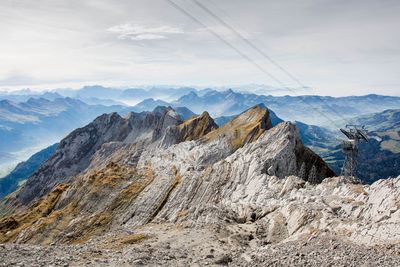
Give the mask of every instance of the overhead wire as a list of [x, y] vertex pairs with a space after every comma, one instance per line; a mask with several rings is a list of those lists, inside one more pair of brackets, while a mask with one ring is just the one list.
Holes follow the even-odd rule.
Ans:
[[283, 83], [271, 73], [264, 69], [264, 68], [254, 61], [248, 56], [227, 41], [221, 36], [216, 32], [211, 29], [206, 25], [198, 19], [184, 9], [180, 6], [171, 0], [165, 0], [182, 13], [189, 17], [191, 19], [199, 24], [203, 27], [218, 39], [226, 45], [228, 46], [236, 52], [245, 59], [251, 64], [268, 76], [281, 86], [285, 87], [285, 84]]
[[[237, 36], [241, 40], [261, 55], [287, 76], [300, 86], [300, 87], [314, 89], [308, 86], [307, 86], [298, 79], [291, 73], [277, 62], [261, 49], [244, 36], [232, 26], [225, 21], [217, 15], [211, 10], [203, 4], [196, 0], [192, 0], [196, 5], [208, 14], [227, 28]], [[330, 106], [325, 100], [318, 96], [316, 96], [321, 102], [325, 103], [327, 107], [341, 119], [346, 120], [343, 116]], [[286, 87], [289, 91], [294, 92], [290, 87]]]
[[259, 53], [276, 67], [286, 74], [289, 77], [302, 87], [307, 87], [293, 75], [282, 66], [279, 64], [274, 60], [267, 54], [266, 53], [251, 42], [249, 40], [233, 27], [218, 16], [208, 8], [197, 0], [192, 0], [195, 4], [207, 13], [212, 17], [222, 24], [231, 31], [244, 42]]
[[[167, 2], [173, 7], [183, 14], [188, 17], [195, 22], [203, 27], [214, 36], [237, 53], [247, 61], [269, 77], [273, 80], [278, 84], [289, 91], [294, 92], [294, 90], [288, 87], [281, 81], [271, 73], [265, 69], [260, 65], [225, 39], [223, 37], [189, 12], [179, 5], [172, 0], [164, 0]], [[287, 75], [294, 78], [297, 83], [302, 84], [301, 82], [292, 75], [260, 49], [253, 44], [246, 38], [237, 31], [232, 27], [221, 19], [211, 11], [207, 8], [200, 4], [198, 6], [215, 19], [216, 19], [229, 29], [235, 33], [243, 41], [254, 49], [260, 53], [261, 52], [263, 56], [280, 69]], [[321, 112], [314, 106], [306, 101], [302, 98], [300, 98], [300, 102], [301, 101], [311, 107], [314, 111], [318, 113], [339, 128], [334, 121], [325, 114]], [[196, 0], [192, 0], [196, 3], [194, 4], [199, 4]]]

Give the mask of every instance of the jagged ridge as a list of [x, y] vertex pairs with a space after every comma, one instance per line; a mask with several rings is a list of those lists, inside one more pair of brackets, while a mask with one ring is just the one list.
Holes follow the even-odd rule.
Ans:
[[105, 114], [100, 116], [87, 126], [75, 130], [68, 135], [62, 140], [52, 156], [31, 176], [19, 194], [18, 198], [22, 204], [26, 205], [35, 198], [46, 195], [53, 187], [71, 177], [78, 174], [88, 166], [94, 154], [100, 149], [102, 145], [111, 142], [126, 142], [131, 143], [140, 140], [149, 143], [158, 140], [169, 125], [178, 124], [182, 122], [178, 114], [171, 108], [166, 108], [162, 114], [156, 113], [147, 113], [143, 119], [139, 114], [131, 113], [124, 118], [120, 117], [117, 113]]
[[[328, 175], [327, 168], [318, 156], [304, 149], [296, 126], [285, 122], [271, 129], [268, 110], [254, 107], [231, 121], [227, 126], [212, 130], [216, 125], [206, 112], [181, 124], [179, 116], [170, 108], [165, 109], [162, 116], [148, 114], [145, 118], [130, 114], [125, 118], [113, 115], [121, 127], [114, 128], [107, 140], [102, 136], [103, 143], [94, 154], [85, 154], [90, 160], [86, 168], [70, 178], [65, 177], [57, 182], [67, 181], [69, 185], [61, 185], [25, 212], [7, 217], [0, 221], [1, 240], [42, 244], [54, 242], [65, 242], [69, 243], [82, 242], [91, 236], [98, 235], [117, 227], [127, 227], [131, 229], [148, 223], [165, 221], [193, 226], [211, 222], [219, 222], [231, 218], [251, 217], [254, 209], [258, 209], [270, 196], [263, 191], [266, 181], [298, 174], [304, 161], [312, 159], [320, 165], [308, 164], [303, 173], [305, 179], [310, 179], [311, 168], [316, 169], [315, 175]], [[76, 149], [76, 135], [94, 127], [90, 125], [70, 134], [64, 141], [64, 153], [70, 153]], [[38, 212], [34, 207], [45, 207], [46, 212]], [[321, 176], [313, 182], [318, 182], [327, 176]], [[128, 129], [136, 124], [134, 133]], [[104, 115], [99, 121], [107, 120], [108, 116]], [[60, 149], [56, 155], [64, 155]], [[44, 183], [43, 187], [48, 188], [49, 183]], [[179, 142], [187, 138], [189, 142]], [[94, 125], [102, 124], [95, 120]], [[139, 129], [152, 129], [147, 132]], [[35, 181], [37, 175], [30, 178]], [[68, 143], [72, 147], [68, 151]], [[112, 126], [115, 122], [108, 121]]]

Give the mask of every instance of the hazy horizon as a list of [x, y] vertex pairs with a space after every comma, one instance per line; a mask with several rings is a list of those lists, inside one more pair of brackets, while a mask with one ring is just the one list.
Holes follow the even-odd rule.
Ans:
[[[336, 93], [328, 94], [319, 94], [312, 88], [292, 88], [289, 90], [262, 84], [225, 85], [207, 85], [209, 86], [191, 85], [159, 84], [147, 84], [125, 85], [119, 85], [113, 86], [113, 85], [83, 83], [75, 86], [53, 87], [42, 86], [26, 87], [14, 87], [10, 88], [0, 87], [0, 93], [6, 93], [11, 95], [20, 93], [25, 94], [29, 94], [29, 92], [40, 95], [40, 94], [48, 92], [56, 92], [60, 90], [67, 90], [76, 91], [88, 87], [100, 86], [106, 88], [110, 88], [119, 90], [134, 89], [143, 89], [150, 92], [152, 88], [162, 88], [169, 89], [173, 88], [177, 89], [186, 87], [198, 90], [210, 89], [218, 91], [225, 91], [231, 89], [236, 92], [241, 93], [252, 93], [260, 95], [285, 96], [285, 95], [294, 96], [303, 96], [312, 95], [338, 97], [363, 96], [373, 94], [388, 96], [400, 96], [400, 92], [392, 94], [384, 94], [377, 92], [360, 92], [357, 94], [353, 94], [350, 92], [347, 94], [334, 94]], [[158, 99], [164, 99], [162, 96]], [[257, 86], [257, 90], [253, 88]]]

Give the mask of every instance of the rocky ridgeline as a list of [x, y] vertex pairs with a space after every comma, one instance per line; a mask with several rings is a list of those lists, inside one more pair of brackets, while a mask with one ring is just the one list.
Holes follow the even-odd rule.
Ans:
[[[30, 206], [0, 220], [0, 242], [9, 242], [37, 244], [78, 244], [90, 242], [107, 243], [107, 236], [127, 231], [137, 237], [125, 244], [139, 243], [144, 238], [158, 247], [158, 237], [165, 235], [164, 230], [147, 230], [153, 226], [166, 224], [174, 228], [190, 229], [214, 235], [214, 226], [228, 235], [246, 240], [245, 244], [231, 243], [228, 249], [246, 246], [258, 247], [292, 241], [335, 236], [341, 240], [368, 245], [398, 245], [400, 241], [400, 178], [381, 180], [370, 186], [347, 184], [340, 184], [337, 177], [321, 158], [303, 145], [297, 127], [285, 122], [272, 127], [268, 110], [256, 106], [219, 128], [205, 111], [201, 116], [183, 122], [173, 109], [157, 110], [146, 115], [131, 113], [122, 118], [116, 114], [103, 115], [87, 126], [76, 130], [63, 139], [53, 156], [33, 174], [18, 196], [20, 203]], [[258, 259], [260, 264], [262, 259], [249, 255], [250, 259]], [[177, 239], [184, 243], [185, 236]]]
[[90, 162], [93, 156], [103, 145], [111, 142], [130, 143], [137, 141], [148, 144], [159, 139], [168, 126], [182, 123], [179, 115], [171, 108], [167, 108], [161, 114], [157, 109], [152, 113], [143, 114], [128, 113], [125, 118], [120, 117], [117, 113], [103, 114], [86, 126], [75, 130], [62, 140], [54, 153], [29, 179], [19, 194], [19, 199], [22, 204], [27, 204], [33, 200], [45, 195], [58, 184], [70, 177], [78, 174], [86, 168]]

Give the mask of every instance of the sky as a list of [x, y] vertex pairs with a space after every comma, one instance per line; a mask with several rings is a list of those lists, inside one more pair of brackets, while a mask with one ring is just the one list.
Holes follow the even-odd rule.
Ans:
[[[400, 95], [400, 15], [400, 0], [247, 0], [64, 0], [0, 0], [0, 89], [15, 90], [25, 88], [40, 90], [67, 87], [77, 88], [84, 85], [97, 84], [108, 86], [163, 85], [167, 84], [193, 86], [237, 86], [249, 84], [261, 84], [288, 91], [292, 94], [315, 94], [336, 96], [369, 94]], [[209, 9], [215, 17], [203, 9]]]

